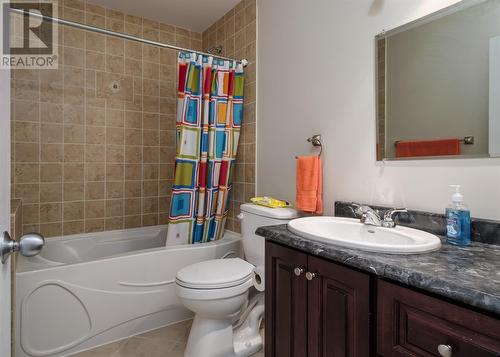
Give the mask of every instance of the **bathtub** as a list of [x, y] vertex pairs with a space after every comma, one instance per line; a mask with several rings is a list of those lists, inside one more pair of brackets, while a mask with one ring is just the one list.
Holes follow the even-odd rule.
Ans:
[[17, 262], [16, 285], [16, 357], [65, 356], [92, 348], [190, 318], [193, 314], [178, 303], [174, 289], [176, 272], [182, 267], [200, 261], [231, 256], [241, 256], [240, 236], [228, 231], [220, 241], [196, 245], [165, 246], [167, 226], [155, 226], [143, 228], [51, 238], [47, 239], [45, 247], [39, 256], [30, 258], [19, 258]]

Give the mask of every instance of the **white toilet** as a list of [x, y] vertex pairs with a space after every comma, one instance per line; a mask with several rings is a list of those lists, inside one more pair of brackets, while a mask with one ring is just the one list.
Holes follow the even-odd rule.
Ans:
[[250, 204], [244, 204], [240, 206], [241, 214], [237, 217], [241, 220], [242, 242], [246, 261], [239, 258], [220, 259], [205, 261], [188, 266], [178, 271], [176, 279], [176, 289], [177, 295], [184, 306], [194, 312], [195, 316], [184, 356], [189, 357], [241, 357], [248, 356], [262, 349], [262, 339], [259, 333], [260, 324], [264, 314], [264, 302], [263, 293], [256, 293], [249, 302], [249, 292], [253, 284], [254, 270], [257, 266], [263, 279], [265, 253], [264, 255], [265, 239], [255, 234], [255, 230], [261, 226], [281, 224], [285, 224], [290, 220], [297, 217], [297, 212], [290, 208], [278, 208], [274, 209]]

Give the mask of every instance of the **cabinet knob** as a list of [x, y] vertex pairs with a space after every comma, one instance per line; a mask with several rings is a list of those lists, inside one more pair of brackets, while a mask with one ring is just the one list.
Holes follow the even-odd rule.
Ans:
[[304, 269], [302, 268], [296, 267], [294, 270], [294, 274], [297, 276], [301, 276], [304, 272]]
[[451, 357], [452, 355], [452, 348], [450, 345], [446, 345], [442, 344], [438, 346], [438, 351], [441, 356], [446, 357]]
[[306, 279], [310, 281], [314, 279], [317, 275], [316, 273], [308, 272], [306, 274]]

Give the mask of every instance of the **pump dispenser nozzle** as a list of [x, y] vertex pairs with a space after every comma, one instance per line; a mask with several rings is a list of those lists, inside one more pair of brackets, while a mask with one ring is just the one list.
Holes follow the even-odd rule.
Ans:
[[460, 192], [461, 185], [453, 184], [455, 185], [450, 185], [448, 186], [455, 189], [455, 193], [452, 196], [452, 202], [463, 202], [464, 199], [462, 194]]

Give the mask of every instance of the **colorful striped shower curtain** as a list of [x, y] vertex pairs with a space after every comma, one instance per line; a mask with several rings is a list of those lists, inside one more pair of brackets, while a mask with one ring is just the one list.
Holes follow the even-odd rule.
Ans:
[[175, 177], [172, 191], [167, 240], [167, 245], [207, 242], [220, 239], [223, 233], [232, 186], [232, 178], [243, 116], [243, 97], [244, 77], [242, 65], [196, 54], [180, 53], [178, 59], [177, 147], [175, 166]]

